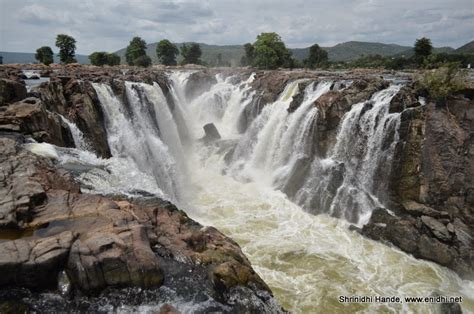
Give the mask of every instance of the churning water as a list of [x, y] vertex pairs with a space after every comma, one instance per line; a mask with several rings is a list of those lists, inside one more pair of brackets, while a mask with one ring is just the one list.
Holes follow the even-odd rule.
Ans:
[[[312, 104], [335, 85], [330, 81], [308, 82], [304, 80], [290, 82], [277, 100], [247, 118], [247, 127], [243, 128], [239, 123], [258, 91], [251, 90], [252, 75], [236, 84], [233, 78], [218, 76], [216, 85], [193, 100], [186, 99], [186, 84], [192, 72], [170, 72], [172, 105], [168, 103], [158, 84], [126, 83], [127, 105], [115, 96], [108, 85], [94, 84], [104, 112], [109, 145], [114, 156], [106, 161], [83, 149], [82, 143], [76, 143], [80, 149], [57, 149], [60, 161], [65, 164], [79, 165], [82, 170], [79, 177], [86, 190], [105, 194], [118, 193], [137, 195], [149, 193], [170, 199], [186, 210], [191, 217], [203, 224], [215, 226], [239, 243], [256, 270], [270, 286], [283, 306], [292, 312], [299, 313], [365, 311], [437, 313], [439, 305], [402, 303], [346, 304], [337, 302], [339, 295], [428, 296], [433, 294], [463, 296], [463, 310], [474, 312], [474, 283], [461, 279], [451, 271], [432, 263], [416, 259], [394, 248], [367, 239], [348, 230], [349, 222], [363, 224], [375, 206], [383, 203], [383, 184], [375, 184], [374, 178], [380, 169], [389, 166], [394, 144], [398, 137], [399, 115], [387, 113], [389, 101], [399, 90], [399, 86], [392, 86], [373, 95], [372, 99], [352, 106], [341, 122], [335, 143], [326, 159], [317, 158], [312, 143], [318, 109]], [[210, 145], [198, 140], [203, 137], [202, 125], [214, 122], [223, 139]], [[303, 93], [303, 101], [293, 113], [286, 110], [297, 93]], [[301, 187], [290, 197], [285, 193], [297, 177]], [[68, 122], [77, 142], [84, 138]], [[297, 174], [302, 162], [309, 164], [308, 171]], [[392, 145], [383, 145], [390, 133]]]

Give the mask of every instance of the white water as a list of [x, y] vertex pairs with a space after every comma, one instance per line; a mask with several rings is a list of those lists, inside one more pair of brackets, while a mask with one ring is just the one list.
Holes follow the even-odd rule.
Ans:
[[75, 124], [63, 116], [59, 114], [60, 117], [68, 126], [74, 141], [76, 148], [86, 151], [90, 150], [90, 146], [86, 141], [82, 132]]
[[[189, 103], [184, 98], [185, 85], [189, 72], [172, 72], [174, 109], [170, 112], [159, 86], [133, 83], [126, 83], [128, 100], [132, 108], [127, 108], [106, 85], [95, 85], [105, 113], [109, 143], [114, 157], [108, 160], [101, 160], [87, 152], [75, 150], [62, 150], [58, 153], [63, 163], [80, 162], [93, 166], [93, 170], [82, 173], [79, 179], [93, 191], [101, 193], [113, 191], [132, 194], [135, 189], [172, 198], [184, 193], [175, 190], [183, 187], [183, 177], [190, 181], [186, 189], [191, 192], [186, 207], [190, 216], [204, 224], [215, 226], [237, 241], [251, 261], [255, 269], [270, 286], [278, 299], [286, 309], [296, 313], [369, 311], [437, 313], [439, 306], [430, 304], [341, 304], [336, 300], [339, 295], [429, 296], [434, 293], [464, 297], [463, 310], [474, 312], [474, 286], [472, 282], [463, 281], [453, 272], [432, 263], [416, 259], [396, 249], [367, 239], [349, 230], [347, 221], [330, 217], [325, 214], [313, 215], [306, 212], [278, 190], [286, 185], [299, 159], [313, 157], [304, 144], [312, 139], [313, 127], [312, 122], [318, 113], [311, 103], [329, 89], [330, 82], [311, 84], [306, 87], [304, 101], [296, 111], [290, 114], [286, 109], [298, 90], [298, 82], [291, 82], [276, 102], [266, 106], [244, 134], [239, 135], [237, 121], [245, 106], [249, 104], [252, 93], [250, 85], [253, 78], [235, 85], [228, 79], [218, 78], [218, 82], [211, 90]], [[345, 196], [352, 193], [364, 195], [372, 202], [379, 202], [376, 196], [383, 192], [374, 188], [372, 179], [378, 167], [390, 157], [390, 147], [382, 149], [383, 133], [392, 128], [397, 129], [398, 117], [387, 113], [388, 100], [396, 93], [398, 87], [392, 87], [375, 95], [372, 100], [373, 107], [365, 112], [363, 103], [354, 106], [343, 120], [336, 144], [328, 158], [313, 160], [304, 188], [320, 194], [325, 191], [325, 176], [340, 163], [346, 164], [346, 174], [336, 196], [328, 199], [334, 214], [335, 202], [348, 203]], [[232, 146], [221, 145], [207, 146], [195, 140], [203, 136], [201, 126], [213, 121], [224, 138], [237, 143], [231, 159], [226, 161], [225, 155]], [[370, 212], [371, 208], [363, 207], [368, 201], [362, 198], [357, 200], [362, 214]], [[362, 137], [351, 139], [362, 124]], [[350, 159], [351, 154], [357, 154], [358, 159]], [[365, 148], [351, 152], [354, 147]], [[186, 145], [185, 138], [193, 145]], [[364, 121], [360, 126], [355, 121]]]

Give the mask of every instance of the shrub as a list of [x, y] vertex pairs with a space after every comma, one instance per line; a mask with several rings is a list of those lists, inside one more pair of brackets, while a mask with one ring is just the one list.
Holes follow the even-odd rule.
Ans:
[[448, 96], [453, 93], [465, 88], [465, 81], [467, 74], [467, 72], [459, 67], [459, 63], [447, 63], [436, 69], [426, 71], [415, 78], [416, 88], [420, 94], [426, 93], [430, 99], [434, 101], [439, 105], [444, 104]]

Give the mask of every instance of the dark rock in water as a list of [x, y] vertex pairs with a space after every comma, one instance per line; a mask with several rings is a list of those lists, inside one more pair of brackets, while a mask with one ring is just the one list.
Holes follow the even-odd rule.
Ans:
[[401, 112], [407, 108], [410, 108], [415, 107], [420, 105], [416, 96], [410, 88], [405, 86], [400, 89], [400, 90], [392, 99], [390, 102], [389, 113]]
[[305, 89], [310, 83], [308, 82], [298, 83], [298, 89], [299, 89], [297, 94], [293, 96], [293, 98], [290, 104], [287, 109], [288, 112], [291, 113], [295, 111], [302, 103], [304, 99], [305, 93]]
[[40, 78], [41, 77], [36, 74], [34, 74], [29, 77], [28, 78], [28, 79], [33, 80], [39, 80]]
[[25, 85], [15, 81], [1, 78], [0, 81], [0, 107], [5, 105], [10, 104], [23, 99], [26, 97], [27, 93]]
[[204, 126], [203, 128], [205, 132], [205, 136], [202, 139], [203, 141], [207, 143], [215, 141], [221, 139], [221, 137], [217, 129], [213, 123], [209, 123], [205, 125]]

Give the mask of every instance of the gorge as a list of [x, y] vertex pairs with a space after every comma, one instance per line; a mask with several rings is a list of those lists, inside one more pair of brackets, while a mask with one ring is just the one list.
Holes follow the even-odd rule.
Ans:
[[[415, 90], [410, 76], [373, 73], [337, 73], [306, 71], [257, 71], [247, 70], [101, 68], [82, 66], [67, 66], [45, 73], [50, 79], [25, 91], [19, 67], [1, 68], [0, 130], [2, 182], [0, 216], [0, 272], [0, 303], [32, 309], [45, 305], [52, 310], [71, 308], [84, 311], [156, 311], [168, 307], [183, 312], [277, 312], [286, 310], [297, 313], [356, 311], [439, 311], [441, 304], [389, 303], [338, 303], [339, 295], [424, 296], [440, 295], [463, 296], [462, 309], [466, 312], [474, 311], [473, 207], [474, 203], [474, 112], [472, 87], [451, 96], [443, 107], [428, 100]], [[52, 279], [32, 274], [39, 269], [59, 275]], [[55, 242], [53, 250], [46, 242]]]

